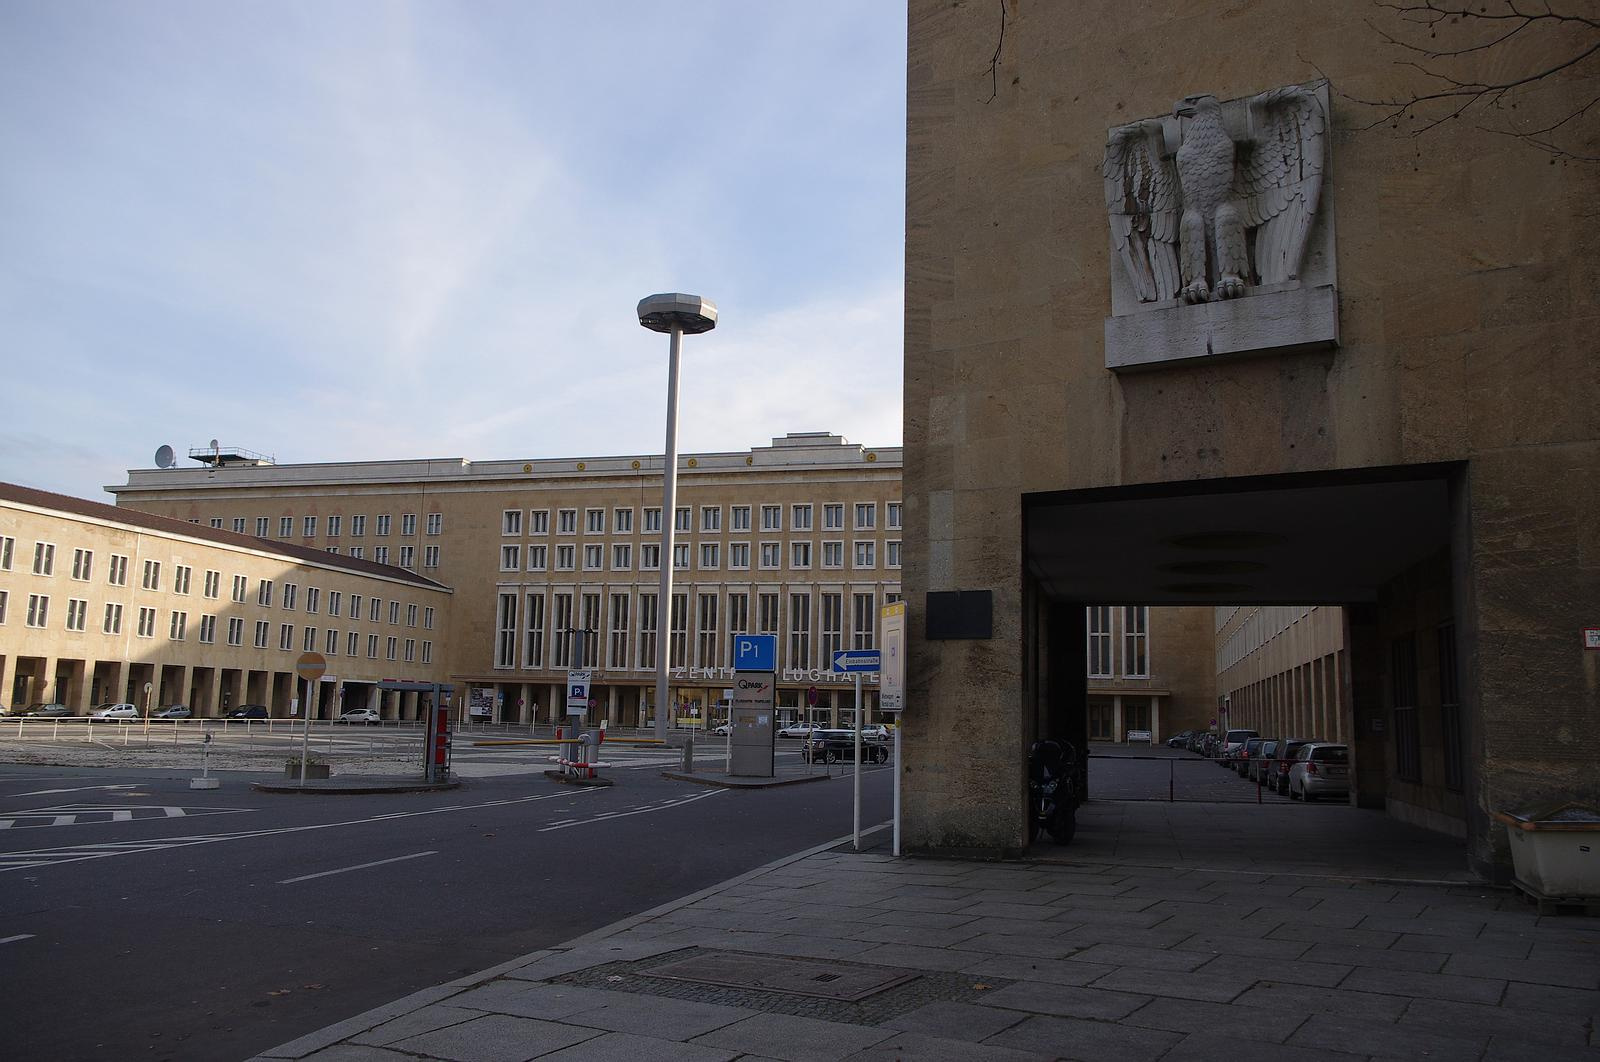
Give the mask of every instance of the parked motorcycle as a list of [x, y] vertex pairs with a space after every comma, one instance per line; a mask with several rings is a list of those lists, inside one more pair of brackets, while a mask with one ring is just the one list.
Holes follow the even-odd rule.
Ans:
[[1035, 841], [1042, 829], [1055, 843], [1064, 845], [1070, 843], [1075, 833], [1076, 824], [1075, 817], [1080, 788], [1077, 784], [1078, 763], [1074, 747], [1070, 744], [1042, 738], [1032, 744], [1029, 755], [1030, 823], [1029, 843]]

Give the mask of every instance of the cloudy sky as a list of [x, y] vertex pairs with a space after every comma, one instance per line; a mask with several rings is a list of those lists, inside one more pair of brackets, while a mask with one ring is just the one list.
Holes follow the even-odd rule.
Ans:
[[0, 425], [0, 479], [96, 499], [167, 442], [181, 454], [214, 438], [292, 462], [428, 457], [487, 459], [661, 452], [667, 340], [638, 326], [633, 306], [653, 291], [686, 290], [717, 301], [719, 329], [686, 341], [679, 443], [684, 451], [748, 448], [790, 431], [829, 430], [870, 446], [900, 443], [904, 123], [904, 13], [902, 4], [860, 0], [652, 2], [328, 2], [2, 0], [0, 17], [0, 330], [8, 398]]

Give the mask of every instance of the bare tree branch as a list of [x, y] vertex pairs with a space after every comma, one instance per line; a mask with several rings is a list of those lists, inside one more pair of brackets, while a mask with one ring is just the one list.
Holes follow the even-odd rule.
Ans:
[[991, 102], [997, 97], [998, 89], [998, 69], [1004, 44], [1007, 18], [1006, 0], [999, 0], [1000, 14], [1000, 20], [997, 44], [989, 66], [989, 71], [991, 75], [991, 95], [983, 101], [986, 105]]
[[1375, 0], [1375, 6], [1412, 30], [1392, 32], [1372, 22], [1367, 23], [1385, 43], [1403, 53], [1395, 64], [1421, 74], [1424, 87], [1411, 93], [1382, 98], [1346, 97], [1380, 112], [1366, 128], [1389, 126], [1417, 138], [1470, 113], [1489, 120], [1481, 128], [1517, 139], [1557, 160], [1600, 162], [1595, 125], [1597, 100], [1590, 91], [1571, 92], [1575, 84], [1600, 78], [1600, 0], [1568, 0], [1559, 10], [1553, 0], [1482, 0], [1473, 6], [1459, 0]]

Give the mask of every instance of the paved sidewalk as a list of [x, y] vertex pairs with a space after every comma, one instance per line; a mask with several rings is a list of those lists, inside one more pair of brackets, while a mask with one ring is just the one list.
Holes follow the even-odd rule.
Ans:
[[[838, 845], [803, 853], [557, 947], [415, 995], [267, 1052], [261, 1058], [345, 1062], [415, 1059], [492, 1060], [829, 1060], [841, 1058], [963, 1060], [1081, 1059], [1353, 1062], [1357, 1059], [1600, 1061], [1600, 918], [1538, 916], [1512, 893], [1474, 884], [1404, 883], [1392, 822], [1373, 815], [1365, 823], [1380, 843], [1338, 868], [1269, 866], [1261, 851], [1281, 848], [1270, 835], [1243, 844], [1256, 852], [1232, 867], [1203, 850], [1141, 846], [1137, 858], [1107, 852], [1105, 837], [1124, 827], [1128, 806], [1104, 802], [1083, 810], [1085, 848], [1039, 849], [1049, 860], [990, 863], [891, 858], [881, 829], [863, 854]], [[1245, 809], [1179, 809], [1173, 815], [1206, 813], [1211, 826], [1238, 833]], [[1445, 866], [1449, 842], [1432, 857]]]

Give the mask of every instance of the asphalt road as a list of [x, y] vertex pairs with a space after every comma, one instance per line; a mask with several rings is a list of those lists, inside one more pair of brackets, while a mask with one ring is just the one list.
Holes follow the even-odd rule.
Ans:
[[[0, 842], [0, 1019], [8, 1059], [239, 1059], [401, 996], [578, 935], [851, 831], [852, 792], [848, 777], [764, 790], [730, 791], [660, 778], [659, 759], [618, 757], [615, 787], [579, 790], [548, 782], [525, 754], [506, 751], [507, 774], [486, 773], [447, 793], [376, 796], [274, 796], [251, 791], [245, 774], [226, 775], [221, 791], [190, 791], [188, 770], [0, 766]], [[891, 770], [878, 767], [864, 778], [864, 825], [890, 817]], [[494, 750], [471, 755], [492, 773]]]

